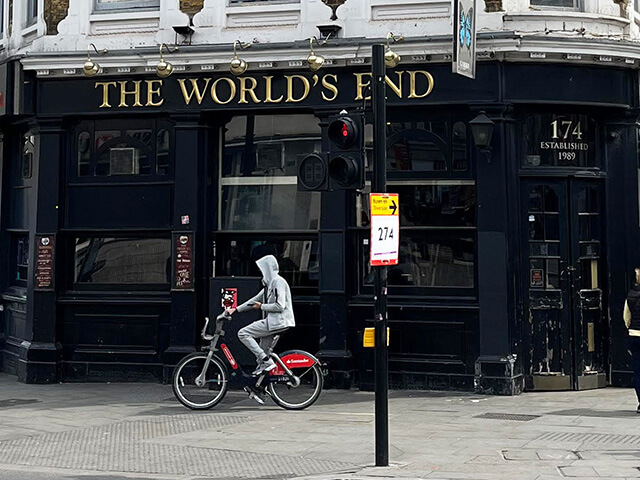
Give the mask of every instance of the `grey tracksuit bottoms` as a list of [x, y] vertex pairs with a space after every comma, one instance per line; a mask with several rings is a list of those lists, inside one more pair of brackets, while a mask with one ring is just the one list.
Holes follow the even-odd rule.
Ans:
[[[238, 331], [238, 338], [255, 356], [258, 363], [260, 363], [266, 355], [264, 352], [272, 347], [274, 336], [288, 330], [286, 328], [275, 331], [269, 331], [266, 318], [254, 322], [244, 327]], [[260, 339], [260, 344], [256, 341], [256, 337]]]

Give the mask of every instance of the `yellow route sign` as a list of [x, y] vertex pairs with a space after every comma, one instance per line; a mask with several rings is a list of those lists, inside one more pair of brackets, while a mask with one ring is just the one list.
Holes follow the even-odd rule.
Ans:
[[371, 219], [370, 223], [371, 229], [370, 262], [370, 266], [385, 266], [398, 264], [399, 237], [399, 206], [398, 194], [376, 193], [370, 193], [370, 200]]
[[370, 200], [371, 202], [371, 215], [392, 215], [399, 216], [398, 199], [398, 194], [371, 194]]

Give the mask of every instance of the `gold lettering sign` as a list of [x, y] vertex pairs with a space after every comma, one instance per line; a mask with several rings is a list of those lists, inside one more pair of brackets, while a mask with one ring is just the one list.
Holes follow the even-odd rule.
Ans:
[[[287, 80], [287, 98], [284, 102], [299, 102], [305, 99], [309, 94], [311, 87], [308, 79], [301, 75], [284, 75]], [[301, 80], [304, 86], [304, 91], [303, 95], [299, 98], [294, 98], [293, 94], [294, 82], [295, 78]]]
[[[154, 101], [154, 95], [161, 95], [162, 80], [157, 79], [155, 80], [146, 80], [147, 88], [147, 102], [145, 106], [160, 106], [164, 103], [164, 99], [160, 98], [158, 102]], [[159, 86], [156, 88], [156, 84]]]
[[119, 81], [120, 87], [120, 102], [119, 107], [127, 107], [128, 105], [126, 101], [127, 96], [132, 95], [134, 96], [134, 107], [141, 107], [142, 105], [140, 102], [140, 87], [141, 81], [133, 81], [134, 88], [131, 92], [126, 89], [129, 82], [125, 81]]
[[[410, 79], [410, 94], [408, 98], [423, 98], [427, 96], [432, 92], [434, 85], [434, 81], [433, 77], [429, 72], [423, 71], [409, 71]], [[418, 74], [422, 75], [427, 78], [428, 84], [428, 88], [424, 93], [420, 94], [416, 94], [416, 78]]]
[[200, 79], [194, 79], [192, 78], [187, 80], [189, 80], [191, 84], [191, 88], [190, 92], [185, 84], [186, 80], [184, 79], [178, 79], [181, 89], [182, 94], [185, 101], [186, 105], [189, 105], [192, 100], [194, 93], [199, 106], [204, 98], [210, 82], [211, 82], [211, 78], [207, 78], [203, 79], [205, 83], [201, 91], [198, 81]]
[[[338, 74], [327, 73], [322, 75], [316, 74], [310, 77], [300, 74], [283, 75], [276, 82], [273, 75], [258, 77], [249, 76], [212, 78], [208, 77], [192, 77], [176, 79], [179, 93], [185, 106], [198, 106], [206, 104], [208, 97], [217, 105], [226, 105], [234, 102], [238, 104], [248, 105], [290, 103], [300, 103], [309, 98], [318, 98], [327, 103], [339, 101], [341, 87], [345, 90], [345, 85], [340, 83]], [[119, 108], [142, 107], [159, 107], [165, 104], [167, 88], [176, 88], [174, 83], [160, 79], [148, 80], [100, 81], [94, 83], [94, 88], [101, 93], [101, 103], [98, 108], [113, 108], [114, 103]], [[435, 83], [433, 76], [429, 72], [422, 70], [414, 71], [390, 71], [385, 78], [389, 94], [399, 99], [423, 99], [432, 93]], [[368, 72], [354, 72], [352, 76], [353, 82], [352, 87], [346, 89], [352, 94], [355, 90], [354, 101], [371, 100], [371, 88], [372, 74]]]

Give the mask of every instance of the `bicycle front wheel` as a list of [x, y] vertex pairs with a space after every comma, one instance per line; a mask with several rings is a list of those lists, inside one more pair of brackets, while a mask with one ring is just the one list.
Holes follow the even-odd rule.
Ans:
[[296, 378], [289, 377], [279, 366], [272, 374], [273, 378], [268, 387], [269, 394], [278, 405], [286, 409], [299, 410], [309, 407], [317, 400], [321, 392], [323, 384], [323, 378], [321, 369], [316, 359], [305, 351], [289, 351], [280, 355], [281, 359], [293, 373]]
[[177, 399], [186, 407], [196, 410], [211, 408], [220, 402], [226, 394], [228, 386], [226, 369], [223, 363], [216, 356], [212, 357], [205, 371], [205, 367], [208, 354], [201, 352], [191, 354], [182, 359], [176, 367], [172, 379], [173, 392]]

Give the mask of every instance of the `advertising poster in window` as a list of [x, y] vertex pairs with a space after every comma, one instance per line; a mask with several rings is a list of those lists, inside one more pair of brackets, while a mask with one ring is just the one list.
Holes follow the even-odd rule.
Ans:
[[54, 251], [55, 239], [53, 235], [36, 235], [36, 242], [35, 289], [38, 290], [54, 290]]
[[173, 235], [174, 253], [173, 283], [172, 290], [194, 290], [193, 236], [193, 233], [181, 233]]

